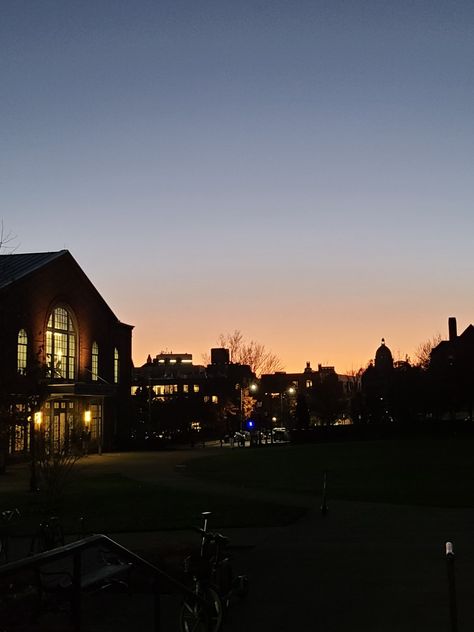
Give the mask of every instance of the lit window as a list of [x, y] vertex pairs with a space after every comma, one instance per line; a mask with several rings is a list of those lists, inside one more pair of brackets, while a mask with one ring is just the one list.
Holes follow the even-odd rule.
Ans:
[[17, 357], [17, 367], [18, 373], [22, 374], [26, 374], [27, 360], [27, 345], [28, 343], [26, 331], [23, 329], [21, 329], [18, 334]]
[[114, 383], [118, 384], [119, 380], [119, 353], [116, 347], [114, 350]]
[[64, 308], [60, 307], [55, 309], [51, 314], [47, 323], [46, 338], [46, 353], [47, 377], [54, 379], [75, 379], [76, 373], [76, 335], [72, 319], [68, 311]]
[[135, 386], [132, 386], [131, 389], [131, 394], [132, 396], [136, 395], [137, 391], [138, 391], [139, 387]]
[[208, 403], [210, 401], [210, 397], [207, 395], [206, 395], [203, 397], [204, 403]]
[[306, 380], [306, 388], [311, 388], [312, 386], [312, 381], [310, 380]]
[[212, 403], [213, 403], [217, 404], [218, 402], [218, 396], [216, 395], [212, 395]]
[[194, 383], [193, 390], [196, 393], [198, 393], [200, 389], [199, 385], [195, 384]]
[[95, 342], [93, 342], [92, 347], [92, 361], [91, 365], [92, 371], [92, 380], [97, 382], [98, 378], [98, 369], [99, 353], [98, 344]]
[[188, 384], [184, 384], [183, 387], [183, 391], [184, 393], [188, 393], [189, 391], [189, 386]]

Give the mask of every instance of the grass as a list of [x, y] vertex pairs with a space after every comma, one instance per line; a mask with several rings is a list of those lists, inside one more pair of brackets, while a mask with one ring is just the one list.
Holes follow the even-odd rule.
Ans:
[[[474, 438], [452, 439], [439, 439], [288, 445], [247, 449], [223, 450], [212, 456], [192, 460], [187, 463], [186, 475], [246, 488], [288, 491], [317, 496], [321, 493], [323, 472], [328, 471], [328, 499], [335, 499], [446, 507], [474, 507]], [[86, 516], [86, 530], [95, 532], [146, 531], [187, 528], [198, 523], [201, 510], [213, 511], [213, 524], [220, 527], [273, 526], [291, 523], [304, 513], [303, 509], [280, 502], [265, 502], [224, 493], [198, 493], [142, 482], [115, 473], [94, 477], [73, 476], [61, 502], [53, 507], [45, 491], [34, 495], [28, 492], [3, 492], [1, 509], [19, 507], [23, 516], [19, 528], [31, 534], [42, 519], [53, 514], [60, 516], [67, 532], [79, 532], [79, 517]]]
[[187, 465], [188, 475], [249, 487], [320, 495], [324, 470], [328, 471], [328, 497], [337, 499], [381, 502], [401, 504], [449, 507], [474, 507], [474, 439], [442, 439], [360, 442], [278, 446], [228, 451], [224, 454], [194, 460]]
[[19, 507], [22, 516], [16, 532], [32, 534], [41, 520], [51, 515], [59, 515], [67, 533], [79, 532], [80, 516], [85, 516], [87, 531], [108, 533], [132, 531], [148, 531], [187, 528], [199, 523], [200, 513], [204, 510], [213, 510], [213, 524], [220, 527], [239, 526], [266, 526], [288, 524], [303, 514], [301, 509], [286, 506], [282, 504], [238, 499], [228, 495], [189, 492], [138, 481], [116, 474], [80, 479], [76, 477], [67, 488], [61, 501], [53, 507], [45, 491], [34, 494], [27, 492], [6, 492], [2, 494], [2, 508]]

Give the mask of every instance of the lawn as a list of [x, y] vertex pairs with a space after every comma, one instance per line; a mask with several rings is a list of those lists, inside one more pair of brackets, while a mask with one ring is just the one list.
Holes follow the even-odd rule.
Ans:
[[213, 510], [213, 524], [220, 527], [239, 526], [267, 526], [288, 524], [302, 515], [303, 510], [276, 503], [237, 499], [225, 494], [214, 494], [189, 492], [138, 481], [116, 474], [82, 479], [74, 478], [65, 491], [62, 500], [53, 506], [46, 492], [2, 492], [2, 509], [17, 507], [21, 513], [17, 533], [33, 533], [42, 519], [54, 514], [60, 517], [66, 531], [71, 534], [79, 531], [81, 515], [85, 517], [85, 529], [90, 532], [102, 532], [147, 531], [188, 528], [199, 523], [200, 513], [205, 510]]
[[281, 490], [317, 496], [321, 494], [323, 472], [327, 470], [328, 500], [335, 499], [446, 507], [474, 507], [474, 439], [427, 439], [419, 440], [358, 442], [299, 445], [280, 445], [217, 451], [216, 455], [191, 460], [184, 471], [187, 475], [239, 487], [239, 494], [217, 493], [197, 493], [134, 480], [117, 473], [87, 478], [73, 476], [61, 502], [54, 507], [44, 491], [34, 494], [27, 492], [2, 492], [2, 509], [18, 507], [22, 515], [20, 529], [31, 534], [42, 519], [53, 514], [59, 515], [67, 532], [78, 532], [80, 517], [85, 516], [87, 530], [93, 532], [148, 531], [187, 528], [198, 523], [200, 514], [204, 509], [213, 511], [213, 524], [220, 527], [273, 526], [291, 523], [304, 513], [303, 509], [280, 502], [264, 501], [242, 497], [242, 489]]
[[188, 475], [251, 488], [270, 489], [320, 495], [322, 486], [323, 472], [327, 470], [328, 498], [349, 500], [384, 502], [388, 503], [453, 507], [474, 507], [474, 439], [439, 439], [334, 443], [303, 445], [283, 445], [246, 449], [235, 449], [226, 453], [194, 460], [186, 465]]

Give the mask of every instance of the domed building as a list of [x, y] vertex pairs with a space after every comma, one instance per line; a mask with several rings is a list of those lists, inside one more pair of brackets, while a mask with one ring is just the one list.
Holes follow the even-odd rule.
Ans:
[[393, 369], [393, 358], [392, 354], [390, 350], [385, 344], [385, 339], [382, 337], [381, 344], [377, 350], [375, 356], [375, 368], [377, 372], [385, 374], [391, 372]]
[[393, 377], [393, 371], [394, 365], [392, 353], [385, 343], [383, 337], [381, 343], [376, 352], [374, 364], [372, 361], [362, 375], [362, 392], [364, 404], [364, 413], [366, 421], [379, 423], [391, 419], [391, 415], [388, 407], [387, 399], [391, 382]]

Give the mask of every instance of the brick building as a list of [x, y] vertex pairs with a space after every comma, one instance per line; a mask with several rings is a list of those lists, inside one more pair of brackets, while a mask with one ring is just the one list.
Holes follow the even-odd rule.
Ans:
[[0, 255], [0, 407], [3, 450], [11, 455], [28, 452], [33, 432], [48, 451], [68, 450], [81, 445], [86, 437], [90, 450], [108, 450], [124, 443], [129, 434], [127, 430], [132, 368], [131, 351], [132, 326], [121, 323], [69, 252], [63, 250], [56, 252]]

